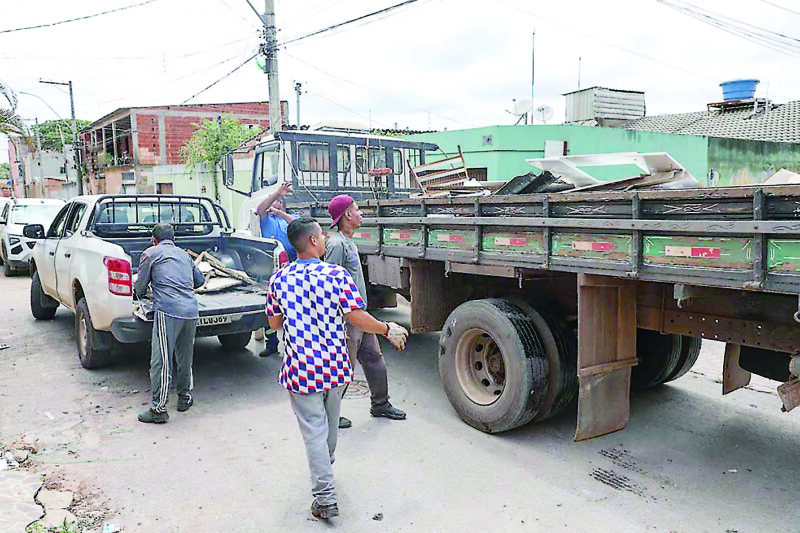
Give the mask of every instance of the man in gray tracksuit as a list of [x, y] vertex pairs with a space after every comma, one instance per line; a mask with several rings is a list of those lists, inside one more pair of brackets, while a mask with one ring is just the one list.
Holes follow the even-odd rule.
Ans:
[[141, 255], [137, 279], [134, 286], [137, 295], [141, 296], [146, 293], [148, 285], [152, 286], [154, 316], [150, 370], [152, 404], [149, 410], [139, 414], [138, 421], [148, 423], [166, 423], [169, 418], [166, 408], [168, 397], [170, 374], [170, 361], [174, 355], [178, 398], [178, 411], [186, 411], [194, 404], [191, 392], [193, 387], [192, 366], [194, 341], [198, 315], [198, 307], [194, 291], [204, 283], [204, 277], [187, 252], [174, 244], [174, 228], [169, 224], [160, 223], [153, 228], [153, 246], [145, 250]]

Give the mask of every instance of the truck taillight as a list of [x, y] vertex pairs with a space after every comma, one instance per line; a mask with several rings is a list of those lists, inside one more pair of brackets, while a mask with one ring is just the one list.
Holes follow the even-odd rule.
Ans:
[[289, 257], [288, 252], [284, 251], [283, 251], [279, 253], [279, 266], [282, 267], [288, 263], [289, 261]]
[[131, 265], [127, 260], [104, 257], [104, 263], [108, 271], [108, 285], [109, 291], [113, 294], [127, 296], [132, 295], [132, 274]]

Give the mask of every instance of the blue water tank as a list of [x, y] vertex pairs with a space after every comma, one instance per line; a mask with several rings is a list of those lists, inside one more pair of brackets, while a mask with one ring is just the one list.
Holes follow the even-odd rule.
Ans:
[[760, 81], [756, 79], [740, 79], [723, 82], [720, 85], [723, 91], [723, 97], [725, 101], [736, 100], [749, 99], [754, 97], [756, 86]]

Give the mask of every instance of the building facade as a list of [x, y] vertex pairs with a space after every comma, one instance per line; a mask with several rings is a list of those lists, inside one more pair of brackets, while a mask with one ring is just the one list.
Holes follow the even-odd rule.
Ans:
[[[121, 108], [90, 124], [81, 135], [82, 145], [82, 159], [86, 174], [87, 192], [94, 194], [135, 193], [175, 193], [188, 188], [181, 182], [194, 179], [187, 174], [180, 156], [180, 149], [189, 139], [203, 120], [216, 120], [220, 117], [233, 118], [242, 123], [260, 127], [265, 129], [269, 127], [269, 102], [249, 102], [194, 105], [179, 105]], [[282, 121], [287, 124], [288, 103], [284, 101], [281, 105]], [[188, 187], [193, 191], [201, 191], [203, 187]]]

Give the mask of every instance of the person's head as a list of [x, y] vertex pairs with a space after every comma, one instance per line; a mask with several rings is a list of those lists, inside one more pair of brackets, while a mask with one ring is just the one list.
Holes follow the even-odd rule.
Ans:
[[153, 243], [158, 245], [158, 242], [166, 240], [174, 241], [174, 229], [171, 224], [163, 223], [159, 223], [155, 225], [152, 231]]
[[348, 195], [338, 195], [329, 202], [328, 210], [332, 220], [331, 228], [338, 227], [339, 230], [354, 230], [361, 226], [362, 220], [362, 215], [354, 199]]
[[308, 217], [303, 217], [295, 220], [290, 223], [287, 228], [287, 236], [292, 246], [296, 251], [300, 259], [320, 258], [324, 255], [325, 249], [325, 239], [319, 224], [315, 219]]
[[272, 207], [273, 207], [281, 211], [286, 211], [286, 201], [285, 196], [281, 195], [276, 198], [272, 205]]

